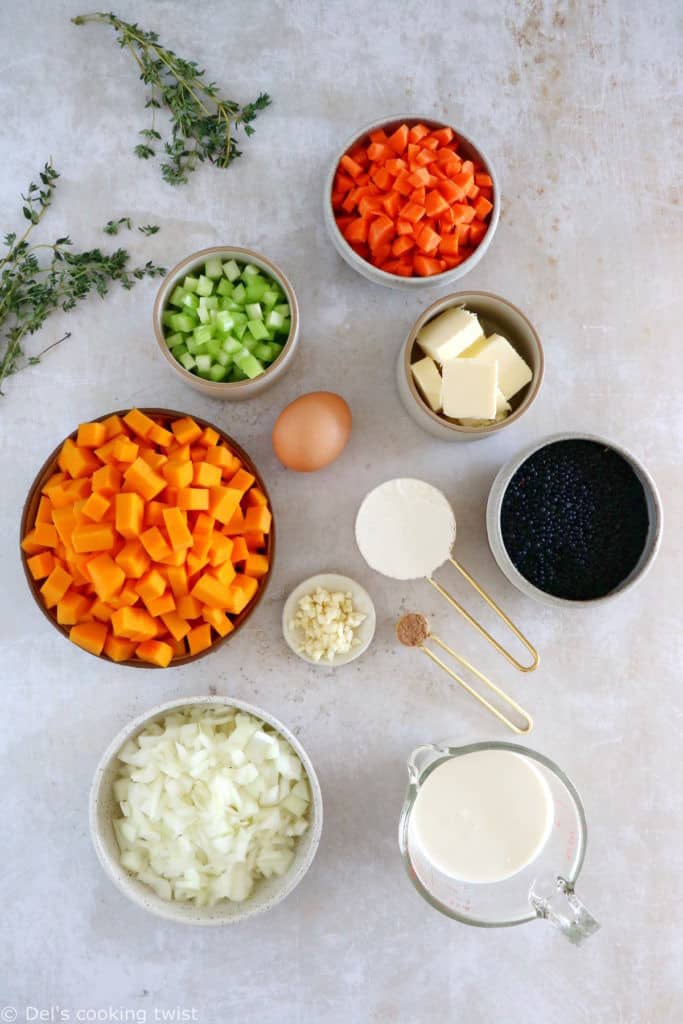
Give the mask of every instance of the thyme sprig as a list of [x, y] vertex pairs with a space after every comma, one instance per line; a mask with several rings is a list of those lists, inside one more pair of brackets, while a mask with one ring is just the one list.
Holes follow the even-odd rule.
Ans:
[[[156, 155], [156, 145], [163, 142], [164, 161], [161, 165], [162, 176], [166, 182], [175, 185], [187, 182], [189, 174], [196, 169], [199, 163], [207, 160], [221, 168], [227, 168], [233, 159], [242, 155], [234, 135], [241, 128], [248, 137], [255, 132], [252, 124], [258, 113], [271, 103], [268, 93], [260, 93], [256, 100], [243, 106], [220, 96], [216, 83], [204, 81], [205, 72], [195, 61], [183, 59], [161, 44], [156, 33], [141, 29], [137, 24], [124, 21], [112, 13], [98, 12], [79, 16], [71, 20], [77, 25], [98, 22], [111, 26], [116, 32], [119, 45], [130, 52], [138, 67], [141, 80], [151, 88], [145, 106], [152, 111], [151, 125], [138, 133], [144, 141], [135, 146], [134, 151], [139, 158], [148, 159]], [[172, 123], [170, 136], [164, 141], [155, 123], [155, 111], [164, 107], [170, 112]]]
[[[70, 311], [93, 290], [103, 298], [112, 282], [119, 282], [124, 289], [131, 289], [136, 282], [146, 277], [164, 276], [166, 270], [149, 261], [140, 267], [128, 268], [129, 253], [121, 248], [107, 254], [97, 248], [80, 252], [71, 250], [73, 243], [68, 236], [57, 238], [53, 243], [31, 243], [28, 238], [51, 204], [59, 175], [49, 161], [39, 175], [40, 185], [32, 182], [22, 200], [22, 214], [28, 223], [23, 233], [10, 232], [4, 236], [5, 253], [0, 258], [0, 395], [5, 378], [28, 365], [36, 364], [46, 352], [69, 337], [69, 332], [37, 354], [26, 357], [23, 348], [24, 337], [36, 332], [55, 310]], [[45, 253], [48, 257], [47, 263], [39, 258]]]

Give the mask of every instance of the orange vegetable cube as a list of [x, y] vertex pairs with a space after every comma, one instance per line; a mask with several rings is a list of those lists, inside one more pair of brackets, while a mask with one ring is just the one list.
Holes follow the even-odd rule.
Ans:
[[110, 522], [77, 525], [70, 536], [74, 550], [78, 553], [105, 551], [111, 550], [114, 546], [115, 541], [114, 528]]
[[140, 534], [140, 540], [148, 554], [149, 554], [153, 561], [159, 561], [171, 554], [171, 548], [166, 539], [157, 526], [153, 526]]
[[90, 609], [90, 615], [99, 621], [104, 622], [109, 622], [114, 611], [114, 607], [98, 598], [93, 603]]
[[201, 444], [207, 447], [219, 445], [220, 436], [216, 430], [210, 427], [204, 428], [204, 430], [199, 440]]
[[104, 649], [104, 653], [115, 662], [121, 662], [129, 660], [132, 657], [135, 650], [135, 644], [131, 641], [109, 634], [105, 640]]
[[163, 516], [163, 512], [166, 507], [165, 503], [154, 500], [146, 504], [144, 514], [144, 518], [143, 522], [145, 527], [149, 527], [154, 526], [163, 527], [164, 523]]
[[223, 534], [227, 536], [232, 536], [244, 533], [244, 514], [240, 506], [238, 507], [232, 517], [229, 523], [224, 526], [222, 530]]
[[234, 564], [244, 561], [247, 557], [249, 552], [245, 538], [242, 536], [237, 536], [232, 539], [232, 548], [231, 559]]
[[206, 455], [206, 461], [212, 465], [218, 466], [222, 469], [230, 468], [234, 466], [234, 473], [239, 467], [235, 464], [236, 460], [228, 448], [222, 445], [217, 445], [214, 447], [208, 447]]
[[198, 535], [206, 536], [212, 533], [215, 527], [215, 520], [213, 516], [205, 512], [201, 512], [196, 515], [194, 529], [195, 543], [196, 545]]
[[166, 485], [165, 479], [157, 474], [144, 460], [138, 457], [124, 472], [124, 479], [128, 488], [136, 492], [143, 498], [148, 501], [153, 499], [163, 490]]
[[195, 486], [208, 488], [220, 485], [222, 476], [220, 467], [212, 465], [207, 462], [201, 461], [194, 463], [192, 481]]
[[92, 451], [88, 448], [78, 446], [72, 439], [68, 438], [63, 445], [58, 458], [58, 464], [60, 469], [72, 478], [77, 478], [91, 475], [100, 465]]
[[181, 445], [192, 444], [200, 438], [202, 434], [202, 430], [191, 417], [185, 417], [171, 422], [171, 429], [176, 439]]
[[146, 603], [162, 595], [166, 588], [166, 582], [160, 572], [156, 568], [152, 568], [136, 585], [135, 590]]
[[267, 534], [270, 530], [272, 519], [272, 515], [267, 506], [254, 506], [247, 508], [245, 515], [245, 532], [260, 532]]
[[228, 560], [223, 562], [213, 569], [213, 574], [220, 583], [225, 586], [229, 586], [233, 579], [235, 578], [236, 572], [232, 561]]
[[169, 566], [176, 567], [181, 566], [184, 564], [187, 553], [187, 548], [180, 548], [173, 551], [166, 557], [160, 560], [160, 564], [164, 566]]
[[22, 551], [28, 555], [32, 555], [41, 552], [42, 548], [42, 545], [38, 544], [35, 539], [35, 528], [29, 531], [21, 542]]
[[192, 546], [193, 540], [192, 534], [188, 528], [187, 523], [187, 516], [183, 511], [177, 508], [164, 508], [162, 513], [164, 522], [172, 548], [175, 551]]
[[69, 635], [69, 639], [74, 643], [90, 653], [99, 656], [102, 652], [108, 633], [107, 624], [96, 621], [86, 621], [72, 626]]
[[174, 439], [174, 435], [159, 424], [155, 423], [146, 438], [147, 441], [165, 448], [170, 447]]
[[108, 441], [122, 433], [125, 433], [125, 427], [123, 421], [119, 415], [115, 414], [102, 421], [106, 431], [106, 440]]
[[80, 447], [92, 448], [96, 448], [104, 444], [107, 438], [107, 428], [103, 422], [88, 422], [79, 425], [76, 444]]
[[231, 560], [233, 545], [233, 541], [229, 538], [220, 533], [212, 534], [210, 546], [208, 550], [210, 564], [214, 567]]
[[41, 495], [35, 520], [36, 524], [39, 522], [43, 522], [52, 523], [52, 502], [48, 496]]
[[135, 539], [129, 539], [115, 557], [115, 561], [129, 578], [138, 579], [142, 577], [149, 567], [150, 563], [150, 559], [139, 540]]
[[176, 604], [171, 591], [167, 591], [159, 597], [146, 602], [147, 608], [151, 615], [157, 617], [175, 611]]
[[240, 468], [233, 477], [231, 477], [228, 484], [229, 488], [238, 490], [243, 494], [254, 484], [255, 478], [252, 474], [248, 473], [244, 468]]
[[124, 584], [120, 592], [109, 599], [109, 603], [113, 609], [118, 609], [124, 607], [130, 607], [137, 604], [139, 600], [139, 596], [134, 588], [135, 584], [133, 580], [127, 580]]
[[178, 506], [181, 510], [188, 511], [205, 511], [209, 509], [209, 490], [204, 488], [180, 487], [178, 493]]
[[193, 480], [193, 465], [191, 461], [176, 461], [175, 457], [166, 462], [161, 471], [167, 482], [173, 486], [179, 488], [184, 488], [189, 487]]
[[238, 574], [233, 581], [229, 589], [229, 602], [225, 610], [232, 614], [238, 615], [245, 609], [256, 593], [259, 585], [257, 580], [243, 574]]
[[207, 623], [192, 628], [187, 636], [187, 640], [190, 654], [197, 654], [210, 647], [212, 642], [211, 635], [211, 626]]
[[41, 490], [41, 493], [49, 496], [52, 489], [60, 485], [64, 482], [68, 480], [66, 473], [58, 472], [54, 474], [46, 481]]
[[118, 493], [115, 498], [115, 524], [117, 532], [126, 539], [133, 539], [141, 533], [145, 508], [143, 499], [138, 493], [133, 491]]
[[91, 494], [86, 501], [83, 507], [83, 514], [95, 522], [99, 522], [111, 507], [111, 502], [100, 492], [95, 491]]
[[190, 631], [190, 627], [186, 620], [181, 617], [176, 611], [172, 610], [161, 614], [161, 619], [171, 635], [176, 641], [180, 641], [184, 639]]
[[49, 575], [40, 589], [46, 607], [50, 608], [57, 604], [63, 597], [73, 582], [73, 577], [57, 563]]
[[183, 565], [176, 567], [169, 567], [167, 571], [168, 581], [176, 601], [180, 598], [188, 594], [187, 574]]
[[58, 533], [55, 527], [52, 523], [44, 522], [40, 522], [36, 524], [33, 533], [35, 543], [43, 547], [55, 548], [59, 541]]
[[245, 502], [247, 506], [253, 506], [257, 505], [264, 506], [268, 506], [268, 500], [263, 492], [258, 487], [252, 487], [247, 493], [245, 497]]
[[189, 593], [178, 598], [176, 602], [176, 611], [184, 620], [192, 620], [197, 618], [201, 615], [202, 605], [198, 600]]
[[113, 457], [116, 462], [131, 463], [138, 457], [139, 449], [139, 445], [125, 436], [120, 436], [114, 439], [112, 447], [112, 453]]
[[201, 604], [219, 608], [226, 608], [229, 601], [228, 589], [227, 585], [223, 584], [209, 573], [204, 573], [195, 584], [190, 593]]
[[258, 551], [264, 548], [266, 543], [265, 535], [259, 531], [254, 531], [252, 532], [248, 532], [244, 534], [244, 538], [248, 551]]
[[162, 668], [168, 667], [173, 657], [174, 652], [172, 647], [163, 641], [151, 639], [138, 644], [135, 649], [135, 656], [141, 660]]
[[219, 609], [205, 606], [202, 611], [202, 616], [207, 623], [217, 632], [220, 637], [224, 637], [235, 629], [231, 621], [225, 613]]
[[243, 492], [241, 487], [234, 488], [231, 481], [230, 487], [216, 486], [212, 486], [209, 491], [209, 508], [210, 514], [222, 524], [228, 524], [239, 507]]
[[88, 615], [91, 603], [89, 597], [72, 588], [67, 591], [67, 592], [57, 604], [57, 622], [61, 625], [73, 625], [84, 620], [87, 615]]
[[140, 458], [152, 469], [156, 471], [161, 470], [168, 460], [168, 458], [165, 454], [157, 452], [152, 449], [142, 446], [140, 449]]
[[143, 439], [147, 437], [156, 425], [152, 419], [137, 409], [131, 409], [123, 418], [124, 423], [136, 434]]
[[116, 493], [120, 490], [122, 478], [119, 470], [112, 465], [108, 464], [101, 467], [95, 471], [91, 479], [92, 489], [93, 492], [100, 492], [106, 496], [110, 496]]
[[114, 611], [111, 617], [111, 624], [115, 635], [137, 642], [153, 639], [157, 634], [157, 625], [153, 617], [144, 609], [136, 607], [123, 607]]
[[249, 576], [257, 578], [263, 577], [268, 573], [269, 567], [268, 559], [266, 555], [258, 553], [250, 553], [245, 561], [244, 572]]
[[103, 553], [88, 561], [88, 572], [98, 597], [103, 601], [107, 601], [119, 591], [125, 582], [125, 573], [108, 553]]
[[48, 551], [44, 551], [27, 559], [27, 565], [33, 579], [36, 580], [44, 579], [50, 575], [55, 565], [55, 560], [53, 554]]

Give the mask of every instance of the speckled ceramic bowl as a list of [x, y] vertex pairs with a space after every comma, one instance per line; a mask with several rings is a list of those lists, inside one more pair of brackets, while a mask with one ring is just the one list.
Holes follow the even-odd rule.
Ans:
[[[156, 340], [163, 357], [176, 375], [193, 389], [208, 397], [231, 401], [237, 401], [255, 397], [263, 392], [284, 375], [292, 363], [299, 342], [299, 313], [297, 300], [293, 287], [281, 269], [265, 257], [249, 249], [231, 246], [218, 246], [198, 251], [187, 257], [170, 270], [164, 279], [158, 291], [153, 310], [153, 323]], [[174, 289], [184, 277], [203, 265], [206, 260], [217, 255], [224, 261], [234, 258], [240, 261], [254, 264], [279, 283], [287, 297], [291, 312], [291, 326], [289, 335], [280, 355], [258, 377], [237, 382], [220, 382], [208, 381], [186, 370], [175, 358], [165, 342], [162, 315]]]
[[[663, 524], [663, 513], [661, 501], [655, 482], [640, 461], [630, 452], [619, 445], [594, 435], [581, 433], [561, 433], [547, 437], [527, 448], [500, 469], [492, 484], [487, 503], [486, 520], [489, 545], [498, 566], [511, 583], [524, 594], [545, 605], [564, 608], [584, 608], [608, 601], [629, 589], [642, 579], [651, 567], [661, 544]], [[504, 495], [511, 480], [522, 464], [534, 453], [552, 443], [568, 440], [580, 440], [591, 441], [612, 449], [628, 463], [643, 487], [649, 520], [649, 529], [640, 558], [629, 574], [609, 593], [601, 597], [587, 600], [572, 600], [549, 594], [536, 587], [517, 570], [509, 556], [503, 540], [501, 525], [501, 511]]]
[[[144, 909], [160, 917], [184, 924], [208, 926], [224, 926], [234, 924], [269, 910], [286, 898], [301, 881], [311, 865], [320, 841], [323, 821], [322, 797], [317, 777], [310, 759], [300, 742], [284, 724], [263, 709], [233, 698], [218, 696], [201, 696], [174, 700], [157, 706], [135, 718], [116, 735], [102, 756], [96, 770], [90, 793], [89, 810], [90, 831], [96, 853], [106, 874], [123, 895]], [[128, 873], [121, 865], [113, 825], [117, 807], [112, 788], [118, 769], [117, 755], [125, 743], [153, 722], [176, 710], [195, 706], [214, 707], [232, 707], [255, 716], [269, 725], [290, 744], [301, 761], [308, 778], [311, 794], [310, 827], [298, 841], [293, 862], [288, 871], [280, 878], [263, 879], [257, 883], [251, 896], [241, 904], [223, 899], [212, 907], [196, 908], [193, 904], [163, 900], [150, 888]]]
[[[450, 441], [466, 441], [479, 440], [500, 432], [519, 420], [535, 400], [540, 390], [544, 369], [543, 349], [537, 332], [525, 315], [509, 301], [493, 293], [473, 291], [455, 293], [442, 297], [427, 308], [413, 325], [399, 351], [396, 371], [399, 394], [406, 409], [418, 426], [439, 439]], [[477, 315], [486, 334], [498, 333], [506, 337], [532, 370], [532, 380], [511, 399], [512, 411], [505, 419], [482, 427], [465, 426], [434, 412], [425, 401], [416, 385], [410, 366], [424, 355], [417, 341], [418, 332], [431, 320], [453, 306], [464, 306]]]
[[[353, 269], [372, 282], [407, 291], [414, 291], [435, 287], [448, 287], [466, 274], [478, 264], [490, 246], [498, 224], [501, 206], [499, 181], [492, 163], [479, 144], [465, 134], [456, 126], [429, 116], [419, 116], [409, 113], [394, 115], [367, 125], [350, 137], [334, 157], [325, 180], [323, 199], [323, 211], [326, 228], [336, 250]], [[430, 277], [402, 277], [377, 268], [357, 254], [343, 236], [336, 223], [331, 201], [333, 180], [341, 157], [361, 143], [371, 132], [384, 129], [389, 135], [404, 123], [410, 126], [421, 123], [432, 129], [451, 127], [460, 141], [458, 152], [480, 164], [493, 179], [493, 207], [485, 236], [469, 258], [456, 267]]]

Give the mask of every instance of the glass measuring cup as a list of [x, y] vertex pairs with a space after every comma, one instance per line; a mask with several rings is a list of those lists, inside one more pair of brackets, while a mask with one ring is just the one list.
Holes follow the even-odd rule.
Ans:
[[[574, 893], [574, 885], [582, 867], [585, 854], [587, 830], [584, 810], [579, 795], [570, 781], [551, 760], [525, 747], [505, 742], [483, 742], [466, 746], [428, 745], [415, 748], [408, 761], [409, 784], [399, 823], [399, 846], [409, 878], [422, 897], [442, 913], [465, 924], [481, 927], [508, 927], [541, 918], [555, 925], [570, 941], [577, 944], [601, 927]], [[553, 822], [548, 839], [536, 857], [514, 875], [497, 882], [467, 882], [445, 875], [427, 857], [411, 835], [410, 822], [418, 792], [432, 771], [448, 760], [472, 753], [489, 750], [508, 751], [526, 758], [542, 776], [551, 794], [553, 807]]]

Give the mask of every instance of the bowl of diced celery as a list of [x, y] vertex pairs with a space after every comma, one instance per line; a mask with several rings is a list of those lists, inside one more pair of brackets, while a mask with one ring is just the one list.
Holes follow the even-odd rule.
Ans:
[[248, 249], [235, 247], [213, 247], [194, 253], [171, 270], [162, 283], [154, 307], [154, 327], [158, 345], [167, 362], [185, 382], [205, 395], [231, 400], [253, 397], [274, 383], [287, 369], [295, 353], [299, 332], [298, 306], [293, 288], [281, 270], [269, 260]]

